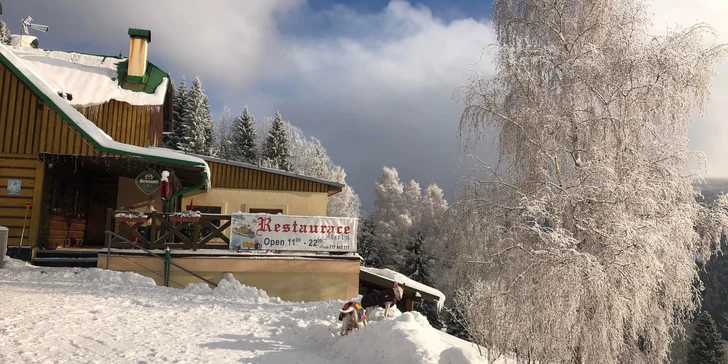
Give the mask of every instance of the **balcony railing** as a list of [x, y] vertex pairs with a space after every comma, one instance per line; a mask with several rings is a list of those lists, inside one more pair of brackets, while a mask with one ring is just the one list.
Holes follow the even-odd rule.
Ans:
[[107, 246], [114, 247], [129, 247], [124, 238], [148, 249], [186, 249], [190, 250], [207, 249], [229, 249], [229, 239], [224, 232], [231, 224], [231, 214], [199, 214], [199, 216], [180, 216], [173, 213], [155, 212], [145, 213], [141, 216], [132, 211], [113, 210], [109, 209], [107, 213], [106, 231], [112, 231], [117, 234], [107, 234]]

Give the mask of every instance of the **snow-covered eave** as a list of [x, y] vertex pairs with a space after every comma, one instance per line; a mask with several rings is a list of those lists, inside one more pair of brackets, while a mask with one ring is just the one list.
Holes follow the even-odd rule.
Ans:
[[154, 94], [148, 94], [141, 91], [132, 91], [119, 88], [120, 90], [134, 95], [138, 95], [141, 97], [134, 97], [119, 95], [111, 96], [101, 100], [97, 100], [93, 102], [88, 102], [84, 103], [73, 100], [63, 100], [76, 108], [88, 108], [103, 105], [112, 100], [126, 103], [133, 106], [149, 107], [151, 108], [158, 107], [162, 107], [164, 104], [167, 89], [169, 82], [168, 78], [165, 77], [155, 90]]
[[446, 296], [441, 291], [413, 280], [393, 270], [373, 268], [362, 266], [360, 268], [360, 274], [389, 286], [394, 284], [396, 282], [403, 286], [404, 291], [408, 291], [413, 293], [417, 296], [419, 294], [421, 298], [433, 301], [437, 303], [438, 310], [443, 308]]
[[204, 159], [163, 148], [146, 148], [117, 142], [105, 133], [92, 122], [85, 118], [82, 114], [50, 88], [47, 83], [10, 50], [0, 43], [0, 61], [9, 68], [39, 97], [53, 110], [57, 113], [77, 132], [100, 152], [135, 157], [166, 164], [173, 164], [191, 167], [203, 168], [204, 177], [207, 181], [206, 189], [209, 190], [211, 185], [210, 177], [211, 177], [209, 166]]
[[248, 163], [236, 161], [222, 159], [214, 157], [192, 154], [201, 158], [209, 162], [219, 163], [232, 166], [255, 170], [294, 178], [324, 184], [335, 190], [332, 194], [330, 191], [329, 196], [340, 192], [345, 186], [344, 184], [332, 181], [303, 175], [272, 168], [264, 167]]

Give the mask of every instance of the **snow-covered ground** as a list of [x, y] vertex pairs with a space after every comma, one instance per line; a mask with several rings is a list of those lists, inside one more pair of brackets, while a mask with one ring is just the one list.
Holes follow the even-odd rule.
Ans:
[[205, 285], [191, 286], [184, 290], [156, 286], [152, 280], [137, 274], [108, 271], [96, 268], [74, 269], [35, 267], [6, 257], [5, 267], [0, 269], [0, 363], [148, 363], [155, 362], [200, 363], [204, 362], [229, 363], [417, 363], [460, 364], [485, 362], [473, 345], [432, 328], [424, 317], [417, 312], [401, 314], [395, 310], [395, 318], [382, 319], [382, 310], [377, 310], [370, 325], [347, 336], [339, 336], [338, 311], [345, 301], [305, 303], [287, 302], [268, 297], [264, 291], [245, 286], [233, 279], [224, 279], [214, 291]]

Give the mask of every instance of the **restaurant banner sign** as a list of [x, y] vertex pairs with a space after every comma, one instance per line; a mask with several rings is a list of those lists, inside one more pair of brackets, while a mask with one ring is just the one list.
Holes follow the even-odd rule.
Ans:
[[354, 218], [331, 217], [321, 216], [304, 216], [240, 213], [231, 214], [231, 225], [230, 248], [242, 250], [278, 250], [301, 251], [338, 252], [355, 252], [357, 248], [356, 240], [357, 236], [358, 220]]

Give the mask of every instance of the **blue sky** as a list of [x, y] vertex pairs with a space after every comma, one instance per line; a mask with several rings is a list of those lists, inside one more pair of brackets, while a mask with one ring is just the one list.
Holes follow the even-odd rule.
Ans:
[[[41, 48], [104, 54], [128, 54], [127, 27], [151, 28], [150, 60], [171, 73], [176, 81], [183, 75], [189, 80], [198, 74], [201, 78], [217, 115], [226, 104], [237, 114], [246, 104], [260, 121], [278, 111], [307, 135], [319, 138], [337, 164], [346, 169], [348, 182], [360, 196], [366, 209], [372, 208], [375, 184], [384, 165], [398, 168], [403, 182], [414, 178], [424, 187], [430, 183], [438, 183], [449, 195], [455, 182], [454, 171], [459, 152], [456, 136], [460, 106], [451, 98], [454, 88], [465, 84], [473, 64], [480, 59], [481, 50], [492, 38], [487, 22], [489, 2], [451, 1], [347, 1], [337, 2], [314, 0], [233, 1], [185, 2], [160, 1], [150, 4], [140, 0], [125, 2], [68, 0], [60, 3], [36, 0], [5, 1], [2, 18], [16, 33], [21, 19], [29, 13], [38, 23], [50, 25], [50, 33], [38, 34]], [[128, 9], [146, 9], [142, 14]]]
[[[104, 54], [128, 54], [128, 27], [146, 28], [153, 32], [148, 55], [151, 61], [171, 73], [176, 81], [183, 75], [189, 80], [197, 74], [201, 77], [216, 114], [227, 104], [237, 114], [247, 105], [260, 122], [278, 111], [307, 135], [319, 138], [336, 163], [346, 169], [348, 182], [361, 197], [366, 210], [373, 206], [375, 183], [384, 165], [397, 168], [404, 183], [413, 178], [423, 187], [434, 182], [444, 188], [449, 200], [460, 171], [456, 165], [462, 153], [457, 141], [458, 121], [463, 106], [452, 98], [455, 88], [466, 84], [473, 72], [492, 73], [493, 66], [483, 48], [495, 40], [488, 18], [491, 1], [439, 0], [405, 1], [240, 0], [178, 1], [113, 0], [4, 0], [2, 18], [15, 33], [20, 29], [20, 19], [29, 14], [39, 23], [49, 25], [51, 32], [39, 35], [41, 48]], [[722, 64], [712, 103], [708, 107], [703, 123], [691, 128], [691, 148], [706, 151], [709, 160], [707, 173], [714, 175], [728, 176], [728, 159], [722, 138], [728, 131], [723, 119], [723, 105], [728, 105], [728, 66]], [[724, 34], [728, 34], [728, 26], [720, 16], [728, 11], [728, 3], [709, 0], [649, 0], [655, 15], [655, 30], [662, 31], [665, 25], [691, 24], [698, 20], [708, 21]]]

